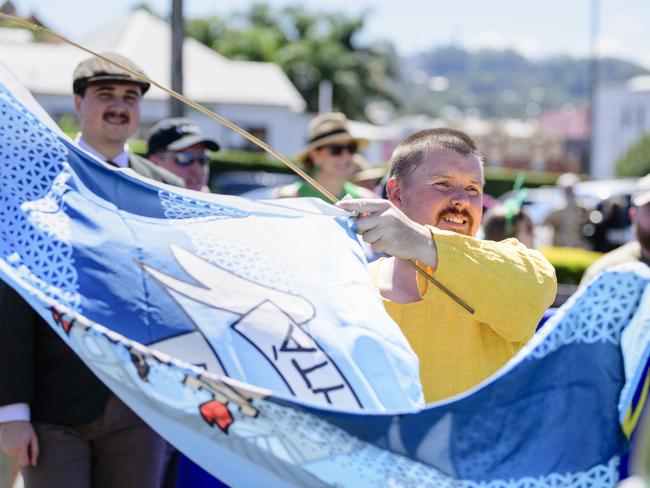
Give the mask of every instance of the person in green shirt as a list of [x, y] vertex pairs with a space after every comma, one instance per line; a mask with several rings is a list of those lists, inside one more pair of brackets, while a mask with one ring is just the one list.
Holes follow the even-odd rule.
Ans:
[[[356, 153], [368, 145], [369, 141], [364, 138], [355, 137], [350, 133], [346, 116], [341, 113], [326, 113], [316, 117], [311, 121], [308, 131], [308, 143], [298, 157], [312, 177], [333, 195], [340, 199], [348, 195], [354, 198], [372, 198], [376, 196], [373, 192], [350, 182], [349, 179], [354, 170], [353, 158]], [[276, 193], [277, 198], [298, 197], [316, 197], [326, 199], [319, 191], [306, 182], [302, 181], [282, 187]]]

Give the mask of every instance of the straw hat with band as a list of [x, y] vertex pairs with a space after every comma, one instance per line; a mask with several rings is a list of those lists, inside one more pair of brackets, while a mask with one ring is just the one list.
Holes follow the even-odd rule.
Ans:
[[308, 156], [311, 151], [326, 145], [339, 143], [342, 144], [353, 141], [357, 143], [358, 150], [365, 148], [369, 143], [369, 139], [351, 136], [348, 126], [348, 120], [343, 113], [326, 113], [316, 117], [310, 122], [308, 130], [308, 144], [298, 155], [298, 159], [304, 163], [308, 163]]
[[350, 179], [353, 183], [357, 183], [370, 180], [375, 180], [380, 181], [388, 172], [388, 166], [379, 166], [377, 167], [372, 167], [353, 173]]
[[[78, 95], [82, 95], [88, 85], [100, 83], [130, 83], [140, 86], [142, 95], [146, 93], [150, 86], [150, 84], [137, 77], [125, 70], [114, 64], [97, 57], [91, 57], [81, 62], [74, 71], [73, 78], [73, 92]], [[101, 53], [107, 59], [115, 61], [144, 76], [146, 76], [141, 68], [129, 59], [121, 55], [109, 52]]]
[[353, 156], [352, 164], [354, 170], [349, 180], [354, 183], [362, 182], [370, 180], [379, 180], [384, 177], [387, 172], [388, 168], [385, 166], [373, 167], [362, 154], [358, 153]]

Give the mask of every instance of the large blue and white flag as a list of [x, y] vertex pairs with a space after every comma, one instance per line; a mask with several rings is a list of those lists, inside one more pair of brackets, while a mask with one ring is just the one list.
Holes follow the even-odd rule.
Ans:
[[463, 395], [422, 408], [417, 361], [401, 333], [385, 313], [365, 271], [363, 255], [347, 215], [316, 200], [262, 202], [193, 193], [156, 184], [106, 166], [79, 150], [56, 127], [4, 67], [0, 72], [0, 278], [18, 290], [103, 381], [155, 429], [198, 464], [231, 486], [449, 486], [468, 487], [615, 486], [620, 462], [646, 399], [650, 324], [650, 273], [645, 266], [631, 266], [600, 276], [556, 314], [518, 355], [488, 380]]
[[409, 409], [421, 403], [417, 358], [380, 303], [365, 270], [366, 263], [346, 213], [316, 200], [255, 203], [243, 199], [198, 193], [162, 185], [96, 161], [36, 114], [27, 94], [11, 92], [7, 84], [0, 88], [0, 141], [1, 263], [5, 280], [17, 288], [41, 315], [53, 315], [46, 309], [59, 306], [141, 344], [214, 373], [268, 388], [279, 394], [351, 410]]

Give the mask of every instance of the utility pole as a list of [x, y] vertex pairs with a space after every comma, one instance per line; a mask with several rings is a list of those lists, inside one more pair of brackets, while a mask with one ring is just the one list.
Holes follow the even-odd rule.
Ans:
[[599, 59], [598, 46], [600, 19], [600, 0], [591, 0], [590, 48], [588, 83], [589, 109], [589, 126], [590, 130], [589, 151], [588, 157], [586, 158], [584, 172], [591, 175], [593, 168], [595, 142], [595, 133], [597, 118], [597, 113], [596, 100], [599, 81]]
[[322, 80], [319, 84], [318, 108], [319, 114], [327, 113], [332, 111], [333, 101], [333, 83], [329, 80]]
[[[172, 33], [171, 40], [171, 89], [183, 95], [183, 46], [185, 35], [185, 31], [183, 11], [183, 0], [172, 0], [171, 21], [171, 29]], [[185, 105], [180, 101], [170, 96], [170, 105], [169, 112], [171, 117], [180, 117], [184, 115], [185, 109]]]

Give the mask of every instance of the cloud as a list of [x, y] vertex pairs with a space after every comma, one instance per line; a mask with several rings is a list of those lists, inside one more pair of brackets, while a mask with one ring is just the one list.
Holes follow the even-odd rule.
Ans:
[[468, 46], [475, 48], [484, 48], [503, 49], [511, 47], [511, 43], [506, 37], [499, 33], [495, 32], [483, 32], [469, 39]]
[[643, 37], [647, 35], [647, 26], [646, 21], [643, 17], [630, 12], [617, 11], [610, 14], [601, 22], [601, 28], [609, 31], [625, 33], [628, 36]]
[[[630, 45], [630, 43], [626, 42], [623, 37], [619, 36], [601, 34], [596, 45], [596, 54], [600, 57], [612, 57], [630, 61], [640, 64], [646, 68], [650, 67], [650, 54], [647, 50], [633, 49], [634, 44]], [[587, 57], [590, 53], [583, 51], [569, 48], [567, 52], [574, 56], [581, 57]]]
[[601, 35], [597, 43], [597, 53], [601, 56], [630, 58], [629, 47], [617, 37], [606, 35]]

